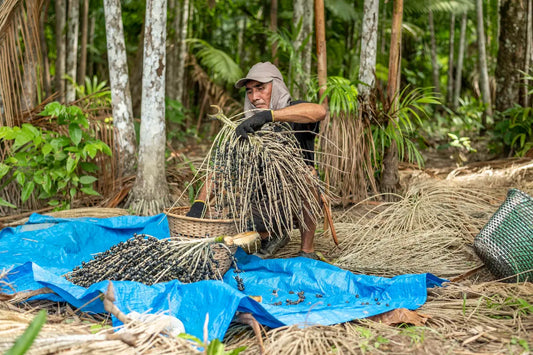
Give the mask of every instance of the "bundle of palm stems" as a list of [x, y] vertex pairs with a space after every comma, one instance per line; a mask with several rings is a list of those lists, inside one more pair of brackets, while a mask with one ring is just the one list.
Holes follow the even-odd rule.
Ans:
[[[103, 252], [96, 255], [89, 262], [83, 262], [66, 275], [66, 278], [75, 284], [85, 287], [104, 280], [127, 280], [140, 282], [148, 285], [177, 279], [185, 283], [195, 282], [200, 280], [219, 279], [223, 276], [217, 267], [219, 262], [214, 256], [210, 244], [217, 243], [223, 245], [223, 237], [190, 239], [183, 238], [161, 239], [144, 235], [135, 235], [133, 238], [115, 245]], [[228, 257], [233, 258], [231, 252], [228, 247]]]
[[442, 277], [447, 277], [459, 275], [481, 264], [474, 252], [472, 246], [474, 238], [503, 201], [496, 200], [484, 191], [464, 188], [450, 181], [429, 181], [410, 188], [397, 202], [384, 203], [378, 206], [379, 210], [369, 218], [363, 216], [350, 223], [336, 223], [337, 232], [341, 237], [341, 254], [335, 264], [353, 271], [389, 276], [405, 273], [421, 273], [430, 272]]
[[208, 195], [213, 197], [207, 203], [209, 208], [214, 209], [219, 218], [231, 218], [236, 220], [237, 230], [241, 232], [254, 229], [254, 220], [262, 220], [266, 229], [276, 236], [280, 236], [298, 226], [307, 228], [304, 218], [316, 223], [321, 214], [321, 206], [317, 195], [322, 188], [318, 178], [304, 161], [301, 150], [290, 126], [279, 123], [273, 123], [245, 139], [236, 136], [235, 129], [243, 119], [233, 121], [225, 116], [220, 110], [212, 116], [225, 124], [215, 138], [200, 171], [206, 178]]

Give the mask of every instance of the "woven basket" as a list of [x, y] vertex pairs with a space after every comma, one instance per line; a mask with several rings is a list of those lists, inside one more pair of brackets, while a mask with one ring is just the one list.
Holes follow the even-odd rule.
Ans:
[[[234, 236], [238, 233], [235, 220], [231, 219], [219, 219], [199, 218], [187, 217], [186, 214], [191, 207], [176, 207], [168, 209], [164, 211], [167, 216], [171, 237], [190, 238], [202, 238], [224, 236]], [[213, 258], [219, 263], [214, 267], [222, 276], [228, 271], [232, 263], [232, 257], [238, 248], [235, 245], [230, 247], [215, 243], [210, 246], [213, 253]], [[206, 217], [212, 216], [209, 212]]]
[[509, 282], [533, 281], [533, 199], [525, 193], [517, 189], [510, 189], [504, 202], [474, 239], [474, 247], [476, 252], [488, 268], [496, 277], [505, 278]]

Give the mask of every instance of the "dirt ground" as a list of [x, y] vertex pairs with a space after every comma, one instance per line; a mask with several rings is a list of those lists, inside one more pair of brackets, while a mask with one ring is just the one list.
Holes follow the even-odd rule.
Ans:
[[[428, 298], [425, 304], [413, 312], [395, 312], [386, 317], [359, 320], [331, 326], [286, 327], [275, 329], [270, 329], [259, 326], [254, 333], [253, 326], [236, 322], [231, 325], [223, 341], [226, 351], [243, 346], [247, 347], [243, 354], [367, 354], [530, 354], [533, 347], [533, 284], [529, 282], [514, 283], [497, 280], [479, 260], [474, 260], [471, 270], [457, 274], [443, 287], [428, 290]], [[499, 172], [505, 171], [509, 178], [507, 182], [499, 182], [497, 190], [502, 192], [494, 197], [493, 210], [497, 209], [499, 203], [503, 202], [507, 188], [517, 184], [521, 186], [531, 180], [531, 159], [504, 159], [458, 165], [452, 151], [430, 151], [426, 153], [426, 165], [423, 171], [402, 163], [401, 172], [403, 186], [419, 183], [421, 174], [426, 179], [444, 180], [451, 175], [462, 178], [466, 187], [473, 186], [466, 177], [489, 179], [481, 181], [480, 185], [487, 185], [486, 181], [496, 181]], [[0, 299], [0, 345], [22, 333], [29, 322], [39, 309], [47, 309], [49, 319], [39, 337], [53, 339], [56, 334], [93, 336], [96, 330], [111, 325], [108, 317], [86, 315], [73, 309], [69, 305], [50, 302], [15, 303]], [[98, 346], [91, 346], [96, 340], [65, 347], [56, 352], [44, 351], [29, 351], [36, 354], [54, 353], [84, 354], [133, 353], [196, 353], [191, 348], [183, 347], [158, 338], [154, 335], [145, 339], [142, 347], [135, 348], [119, 341], [105, 338], [98, 340]], [[356, 207], [334, 208], [334, 221], [338, 223], [340, 244], [353, 236], [343, 233], [348, 208], [351, 222], [361, 218], [371, 220], [382, 211], [376, 204], [361, 204]], [[330, 262], [335, 263], [343, 251], [334, 244], [330, 234], [324, 232], [324, 227], [320, 225], [315, 244], [317, 250]], [[296, 234], [289, 244], [277, 257], [294, 257], [299, 249], [299, 238]], [[519, 167], [516, 174], [511, 171], [515, 165]], [[409, 255], [405, 255], [406, 264], [409, 264]]]

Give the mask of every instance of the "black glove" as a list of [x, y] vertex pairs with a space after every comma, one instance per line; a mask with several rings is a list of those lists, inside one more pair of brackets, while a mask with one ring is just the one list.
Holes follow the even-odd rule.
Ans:
[[190, 209], [187, 213], [186, 216], [188, 217], [201, 218], [203, 214], [205, 207], [205, 202], [200, 200], [196, 200], [193, 204]]
[[247, 138], [249, 133], [253, 133], [261, 129], [262, 126], [267, 123], [273, 121], [272, 110], [265, 110], [257, 113], [252, 116], [239, 124], [235, 130], [235, 133], [238, 137]]

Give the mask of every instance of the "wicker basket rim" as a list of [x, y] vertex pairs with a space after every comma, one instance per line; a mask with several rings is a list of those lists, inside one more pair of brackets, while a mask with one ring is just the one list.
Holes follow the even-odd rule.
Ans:
[[181, 219], [188, 221], [195, 222], [199, 222], [220, 223], [235, 223], [235, 219], [209, 219], [190, 217], [183, 215], [172, 213], [172, 211], [177, 210], [183, 210], [187, 209], [187, 210], [191, 207], [187, 206], [181, 206], [179, 207], [165, 208], [163, 212], [164, 213], [168, 216]]

